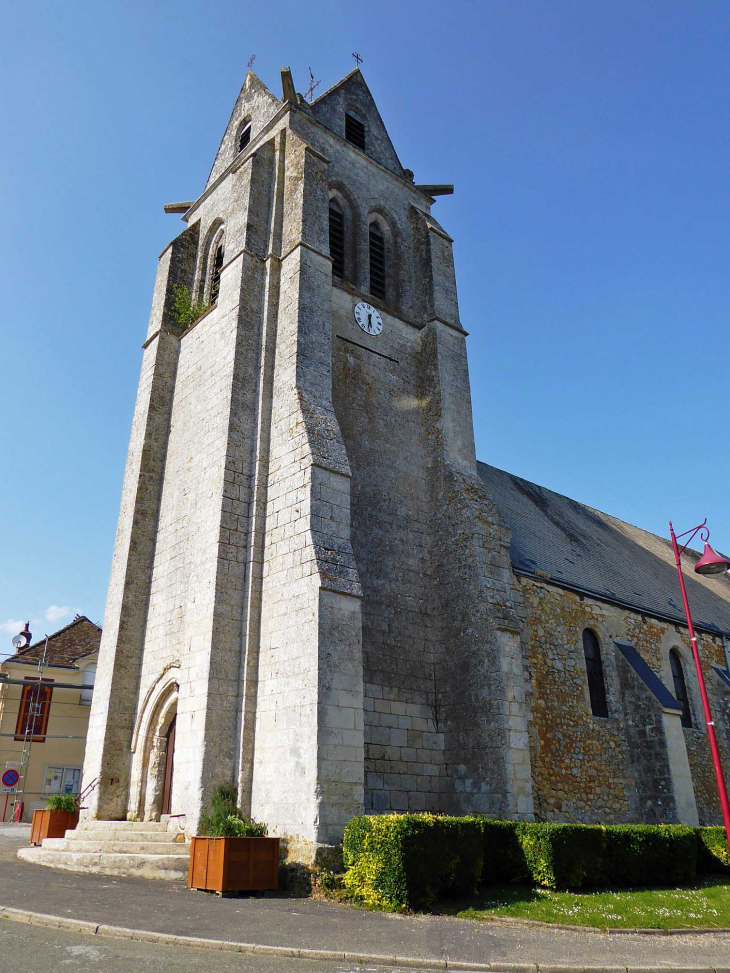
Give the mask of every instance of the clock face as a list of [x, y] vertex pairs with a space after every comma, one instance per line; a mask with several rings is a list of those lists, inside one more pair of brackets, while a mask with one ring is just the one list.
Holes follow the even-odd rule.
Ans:
[[372, 336], [377, 336], [382, 332], [383, 326], [382, 317], [376, 308], [365, 302], [361, 302], [355, 305], [354, 312], [355, 319], [362, 330]]

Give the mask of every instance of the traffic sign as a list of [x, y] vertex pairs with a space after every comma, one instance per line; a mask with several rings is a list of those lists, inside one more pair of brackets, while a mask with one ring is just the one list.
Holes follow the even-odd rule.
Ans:
[[11, 789], [17, 785], [19, 778], [19, 774], [17, 770], [13, 769], [8, 769], [3, 773], [1, 778], [3, 787]]

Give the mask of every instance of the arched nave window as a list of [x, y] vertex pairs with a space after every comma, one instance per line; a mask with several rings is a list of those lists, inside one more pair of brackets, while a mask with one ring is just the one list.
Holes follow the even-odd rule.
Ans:
[[692, 728], [692, 721], [686, 682], [681, 661], [678, 653], [676, 649], [672, 649], [669, 655], [670, 663], [674, 686], [674, 693], [675, 697], [682, 707], [682, 711], [681, 722], [683, 727]]
[[583, 633], [583, 644], [592, 715], [597, 717], [608, 718], [608, 711], [605, 684], [599, 641], [594, 632], [587, 628]]

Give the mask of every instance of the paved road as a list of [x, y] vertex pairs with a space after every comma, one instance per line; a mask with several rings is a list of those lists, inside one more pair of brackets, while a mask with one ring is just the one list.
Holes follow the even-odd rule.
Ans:
[[[71, 973], [187, 973], [397, 973], [392, 968], [344, 965], [317, 961], [216, 952], [198, 949], [102, 938], [0, 920], [0, 973], [44, 973], [67, 970]], [[398, 973], [414, 973], [404, 970]]]
[[[427, 964], [440, 961], [503, 964], [528, 964], [602, 967], [607, 966], [686, 968], [730, 968], [730, 934], [663, 936], [632, 935], [608, 936], [602, 934], [477, 922], [439, 916], [404, 916], [368, 912], [328, 902], [283, 897], [222, 899], [186, 889], [184, 883], [74, 873], [21, 862], [15, 855], [20, 844], [27, 841], [27, 829], [12, 830], [0, 830], [0, 905], [128, 928], [230, 941], [398, 957], [419, 957]], [[64, 968], [60, 943], [123, 951], [127, 946], [107, 939], [0, 920], [5, 936], [19, 942], [57, 943], [55, 955]], [[198, 953], [180, 970], [265, 969], [263, 955]], [[8, 964], [6, 951], [0, 952], [0, 973], [32, 973], [24, 955]], [[311, 960], [267, 958], [270, 970], [303, 971]], [[152, 944], [130, 944], [148, 958], [169, 949], [187, 956], [190, 948]], [[319, 969], [334, 971], [334, 964], [323, 963]], [[157, 964], [158, 973], [176, 967]], [[100, 967], [114, 973], [115, 966]]]

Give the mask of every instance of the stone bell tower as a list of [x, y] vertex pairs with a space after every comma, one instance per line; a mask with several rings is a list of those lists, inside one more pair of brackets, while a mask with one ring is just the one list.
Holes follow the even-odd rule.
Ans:
[[[188, 225], [160, 257], [130, 441], [83, 779], [99, 781], [87, 813], [93, 817], [154, 819], [165, 811], [184, 815], [190, 832], [217, 782], [236, 781], [242, 807], [288, 840], [289, 857], [312, 862], [318, 848], [339, 842], [347, 819], [366, 810], [480, 811], [514, 817], [532, 815], [532, 798], [516, 596], [508, 555], [509, 535], [477, 476], [465, 339], [459, 316], [450, 237], [430, 214], [436, 195], [450, 188], [418, 185], [401, 165], [361, 73], [357, 69], [310, 105], [296, 93], [287, 69], [278, 99], [249, 71], [202, 194], [193, 202], [170, 206]], [[180, 286], [211, 306], [197, 321], [181, 328], [172, 309]]]

